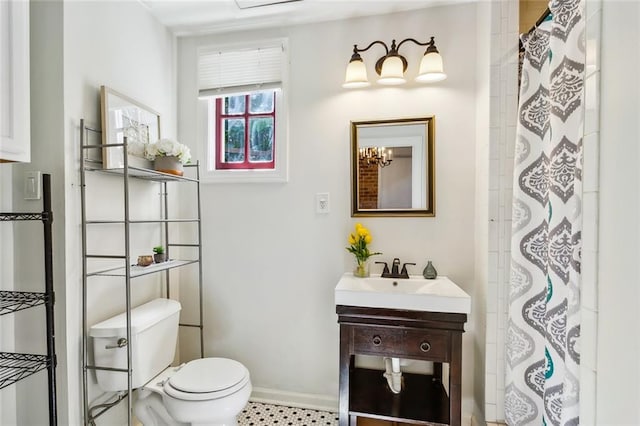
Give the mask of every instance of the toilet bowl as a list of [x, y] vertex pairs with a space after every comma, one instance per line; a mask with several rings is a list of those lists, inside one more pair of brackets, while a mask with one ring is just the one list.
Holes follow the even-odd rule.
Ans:
[[195, 360], [177, 367], [170, 367], [162, 372], [139, 390], [137, 401], [134, 406], [136, 417], [146, 426], [175, 426], [182, 425], [237, 426], [237, 416], [247, 404], [252, 388], [248, 370], [239, 362], [224, 358], [205, 358]]
[[[93, 342], [95, 364], [103, 368], [96, 371], [97, 382], [101, 389], [108, 392], [120, 392], [128, 389], [127, 375], [122, 373], [127, 370], [127, 365], [131, 366], [131, 387], [137, 389], [134, 409], [138, 418], [145, 426], [184, 425], [237, 426], [236, 417], [247, 403], [252, 390], [249, 372], [241, 363], [227, 358], [204, 358], [191, 361], [178, 367], [167, 367], [173, 360], [176, 346], [181, 306], [176, 300], [156, 299], [130, 310], [131, 339], [127, 340], [127, 314], [122, 313], [92, 326], [90, 332]], [[127, 355], [127, 344], [131, 344], [131, 357]]]

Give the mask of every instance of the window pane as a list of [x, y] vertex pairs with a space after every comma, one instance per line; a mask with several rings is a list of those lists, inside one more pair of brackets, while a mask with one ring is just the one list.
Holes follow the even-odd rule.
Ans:
[[224, 142], [224, 162], [231, 163], [244, 162], [245, 154], [244, 155], [245, 147], [245, 124], [243, 119], [223, 119], [224, 137], [223, 144]]
[[267, 92], [255, 92], [250, 95], [250, 103], [249, 112], [253, 114], [258, 113], [270, 113], [273, 111], [274, 101], [274, 91], [269, 91]]
[[274, 132], [273, 117], [262, 117], [260, 118], [252, 118], [249, 120], [250, 132], [250, 162], [269, 162], [273, 161], [273, 140]]
[[244, 114], [245, 110], [245, 101], [246, 97], [243, 95], [239, 96], [230, 96], [224, 98], [224, 109], [223, 114], [227, 115]]

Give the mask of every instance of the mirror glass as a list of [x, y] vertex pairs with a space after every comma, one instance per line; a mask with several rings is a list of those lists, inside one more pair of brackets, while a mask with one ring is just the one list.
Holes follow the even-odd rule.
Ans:
[[434, 216], [434, 117], [366, 121], [351, 121], [352, 171], [352, 216]]

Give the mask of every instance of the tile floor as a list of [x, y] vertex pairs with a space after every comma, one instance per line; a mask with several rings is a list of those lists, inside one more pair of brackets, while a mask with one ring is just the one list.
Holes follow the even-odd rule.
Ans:
[[338, 418], [336, 413], [331, 412], [297, 408], [266, 404], [262, 403], [249, 402], [247, 406], [238, 417], [239, 426], [277, 426], [281, 425], [304, 426], [338, 426]]
[[[243, 411], [238, 417], [239, 426], [317, 426], [338, 426], [338, 417], [337, 413], [333, 412], [297, 408], [253, 402], [249, 402]], [[399, 426], [399, 423], [363, 418], [358, 418], [358, 426]], [[402, 426], [412, 426], [407, 423]]]

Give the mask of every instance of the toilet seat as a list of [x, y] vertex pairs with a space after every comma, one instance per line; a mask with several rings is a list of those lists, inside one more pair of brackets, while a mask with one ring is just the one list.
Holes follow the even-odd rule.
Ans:
[[249, 372], [240, 362], [226, 358], [204, 358], [188, 362], [174, 374], [164, 383], [163, 388], [166, 394], [177, 399], [195, 401], [217, 399], [233, 394], [244, 387], [249, 381]]

